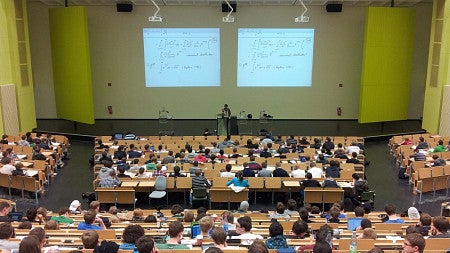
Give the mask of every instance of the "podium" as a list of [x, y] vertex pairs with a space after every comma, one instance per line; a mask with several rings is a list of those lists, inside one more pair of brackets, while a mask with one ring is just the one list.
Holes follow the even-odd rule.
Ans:
[[228, 131], [228, 127], [229, 119], [225, 117], [222, 117], [222, 114], [218, 114], [216, 115], [217, 119], [217, 134], [220, 136], [227, 136]]

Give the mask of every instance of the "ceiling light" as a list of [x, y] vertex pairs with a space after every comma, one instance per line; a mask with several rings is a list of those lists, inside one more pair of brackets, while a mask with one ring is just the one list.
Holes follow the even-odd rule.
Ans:
[[231, 16], [231, 12], [232, 13], [234, 9], [233, 8], [230, 4], [228, 0], [225, 0], [225, 1], [228, 6], [230, 11], [228, 12], [227, 16], [223, 17], [222, 20], [224, 22], [228, 22], [226, 23], [233, 22], [234, 22], [234, 18], [235, 17]]
[[149, 22], [162, 22], [162, 17], [161, 17], [157, 15], [160, 10], [159, 6], [156, 4], [154, 0], [151, 0], [151, 1], [156, 8], [156, 10], [153, 16], [151, 16], [148, 18]]

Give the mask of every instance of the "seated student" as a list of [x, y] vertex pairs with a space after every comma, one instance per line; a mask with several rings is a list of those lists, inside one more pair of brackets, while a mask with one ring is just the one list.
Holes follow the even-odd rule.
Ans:
[[10, 222], [2, 222], [4, 223], [0, 223], [0, 249], [4, 249], [9, 250], [18, 249], [20, 244], [14, 241], [10, 241], [9, 239], [14, 236], [14, 229]]
[[227, 249], [227, 245], [226, 241], [227, 237], [227, 234], [224, 228], [222, 227], [214, 227], [211, 234], [211, 238], [213, 239], [214, 243], [214, 247], [216, 247], [220, 249]]
[[338, 223], [340, 222], [339, 218], [340, 212], [339, 208], [336, 206], [332, 206], [329, 211], [330, 218], [328, 220], [329, 223]]
[[352, 155], [352, 157], [347, 159], [346, 162], [347, 163], [359, 164], [359, 160], [357, 158], [358, 154], [355, 152], [353, 152]]
[[446, 161], [438, 156], [438, 155], [435, 154], [431, 157], [433, 158], [433, 162], [432, 166], [434, 167], [439, 166], [444, 166], [446, 165]]
[[61, 209], [60, 207], [59, 213], [58, 211], [59, 216], [52, 216], [51, 219], [61, 224], [70, 224], [74, 223], [74, 220], [70, 218], [70, 211], [68, 207], [62, 207]]
[[300, 183], [304, 188], [309, 187], [322, 187], [322, 186], [318, 180], [312, 179], [312, 175], [309, 171], [307, 174], [306, 172], [306, 179], [301, 181], [300, 182]]
[[438, 144], [433, 150], [433, 152], [445, 152], [446, 150], [444, 146], [443, 145], [443, 140], [439, 140], [438, 143]]
[[123, 157], [117, 164], [117, 170], [121, 170], [119, 169], [122, 168], [125, 170], [123, 171], [128, 171], [130, 169], [130, 165], [127, 162], [127, 161], [126, 157]]
[[123, 230], [122, 239], [123, 243], [119, 246], [119, 249], [124, 250], [135, 250], [135, 245], [137, 240], [141, 237], [145, 235], [145, 233], [144, 229], [140, 225], [134, 224], [133, 225], [129, 225]]
[[135, 176], [137, 178], [149, 178], [149, 175], [145, 173], [146, 171], [147, 170], [143, 167], [141, 167], [140, 166], [139, 171]]
[[309, 228], [308, 229], [308, 225], [305, 221], [301, 220], [298, 220], [293, 223], [289, 238], [294, 239], [302, 239], [306, 238], [310, 236], [308, 232]]
[[430, 214], [426, 213], [422, 213], [420, 217], [419, 223], [416, 226], [421, 234], [424, 236], [428, 236], [429, 235], [429, 231], [431, 227], [432, 218]]
[[431, 227], [431, 236], [428, 238], [450, 238], [450, 234], [448, 231], [449, 227], [449, 222], [447, 218], [442, 216], [435, 216], [433, 219], [433, 223]]
[[295, 215], [299, 215], [299, 212], [295, 209], [297, 209], [297, 202], [293, 199], [289, 199], [287, 202], [287, 207], [286, 205], [287, 209], [286, 208], [285, 213], [289, 214], [290, 216]]
[[131, 178], [131, 176], [126, 174], [125, 173], [125, 167], [121, 166], [123, 167], [118, 167], [118, 169], [117, 169], [119, 173], [117, 174], [117, 178]]
[[340, 187], [337, 182], [331, 175], [327, 173], [326, 178], [323, 183], [323, 188], [340, 188]]
[[229, 186], [233, 184], [234, 186], [239, 187], [248, 187], [250, 186], [248, 182], [248, 181], [243, 178], [243, 174], [242, 171], [238, 171], [236, 174], [236, 177], [227, 182], [226, 186]]
[[252, 226], [252, 221], [250, 217], [248, 216], [243, 216], [239, 218], [238, 218], [236, 226], [236, 231], [239, 235], [239, 239], [244, 240], [261, 240], [264, 238], [260, 235], [254, 234], [251, 232]]
[[270, 224], [269, 231], [269, 236], [270, 238], [265, 241], [266, 245], [269, 249], [275, 249], [288, 248], [288, 245], [286, 239], [283, 234], [283, 226], [278, 222], [273, 222]]
[[162, 170], [162, 164], [157, 164], [156, 166], [156, 170], [152, 172], [152, 177], [155, 178], [159, 176], [163, 176], [165, 177], [167, 176], [165, 172], [165, 171]]
[[121, 182], [116, 175], [116, 173], [113, 169], [109, 174], [109, 177], [101, 179], [99, 185], [100, 187], [105, 188], [113, 188], [119, 186], [120, 186]]
[[201, 232], [201, 234], [197, 235], [196, 239], [209, 239], [211, 238], [210, 234], [210, 230], [212, 229], [214, 224], [214, 220], [210, 217], [209, 216], [205, 216], [199, 220], [199, 224]]
[[188, 175], [181, 173], [180, 172], [181, 168], [177, 165], [178, 166], [174, 166], [173, 171], [174, 169], [174, 172], [169, 174], [169, 177], [185, 177]]
[[[96, 217], [96, 212], [91, 210], [89, 210], [83, 215], [84, 221], [85, 222], [79, 222], [78, 226], [78, 230], [101, 230], [106, 229], [106, 227], [102, 219], [98, 217]], [[96, 223], [99, 225], [94, 225], [94, 223]]]
[[15, 168], [16, 169], [11, 172], [12, 176], [26, 176], [26, 175], [23, 169], [24, 165], [20, 162], [17, 162], [14, 166]]
[[188, 246], [180, 244], [183, 236], [184, 227], [182, 223], [179, 221], [173, 221], [169, 223], [169, 227], [168, 231], [169, 239], [163, 244], [157, 244], [157, 248], [160, 249], [184, 249], [188, 250], [189, 248]]
[[221, 225], [223, 226], [225, 222], [227, 223], [227, 227], [229, 231], [235, 231], [236, 229], [236, 224], [234, 222], [234, 216], [232, 212], [230, 211], [225, 211], [221, 214], [222, 220]]
[[156, 244], [151, 236], [145, 235], [141, 237], [136, 241], [136, 248], [139, 253], [157, 253], [158, 251], [158, 247], [157, 249]]
[[143, 210], [139, 208], [136, 208], [133, 212], [132, 222], [133, 221], [144, 221], [144, 219], [145, 219]]
[[426, 242], [422, 235], [415, 233], [411, 233], [413, 234], [408, 234], [404, 237], [403, 248], [404, 249], [403, 252], [414, 253], [423, 253], [425, 248]]
[[388, 220], [385, 221], [385, 223], [405, 223], [405, 221], [397, 216], [397, 209], [395, 205], [391, 204], [386, 204], [385, 207], [385, 211], [388, 216]]
[[358, 239], [373, 239], [373, 240], [377, 239], [377, 235], [376, 231], [372, 228], [366, 228], [364, 229], [362, 234], [358, 236]]
[[232, 166], [231, 164], [226, 164], [225, 169], [225, 171], [224, 172], [220, 172], [220, 177], [228, 177], [233, 178], [235, 177], [235, 173], [233, 172], [231, 172]]
[[171, 211], [172, 217], [178, 218], [182, 218], [183, 217], [183, 213], [184, 209], [180, 204], [176, 204], [172, 205]]
[[99, 243], [99, 236], [96, 230], [89, 230], [87, 231], [86, 231], [82, 234], [81, 239], [83, 244], [83, 248], [86, 249], [94, 249]]
[[11, 207], [11, 206], [8, 202], [4, 201], [0, 201], [0, 222], [12, 222], [11, 218], [8, 215], [10, 211]]
[[283, 203], [282, 202], [278, 202], [276, 205], [276, 211], [270, 215], [271, 220], [272, 219], [285, 218], [290, 218], [290, 215], [285, 213], [285, 207]]

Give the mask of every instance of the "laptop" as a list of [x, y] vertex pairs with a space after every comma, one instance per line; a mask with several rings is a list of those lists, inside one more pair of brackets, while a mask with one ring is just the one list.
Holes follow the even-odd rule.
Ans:
[[356, 228], [360, 227], [361, 223], [361, 220], [364, 218], [348, 218], [347, 221], [347, 229], [351, 231], [356, 230]]
[[114, 135], [114, 139], [119, 140], [123, 139], [123, 133], [115, 133]]
[[13, 221], [19, 222], [22, 221], [23, 213], [21, 212], [9, 212], [8, 215], [9, 218]]

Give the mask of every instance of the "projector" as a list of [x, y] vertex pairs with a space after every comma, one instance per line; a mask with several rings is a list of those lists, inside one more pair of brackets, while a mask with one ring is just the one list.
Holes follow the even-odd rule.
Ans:
[[309, 22], [309, 17], [307, 16], [299, 16], [297, 17], [293, 20], [297, 23], [304, 23]]
[[156, 16], [151, 16], [148, 18], [149, 22], [162, 22], [162, 17]]
[[232, 16], [227, 16], [223, 17], [222, 21], [224, 22], [228, 22], [226, 23], [230, 22], [234, 22], [234, 17]]

